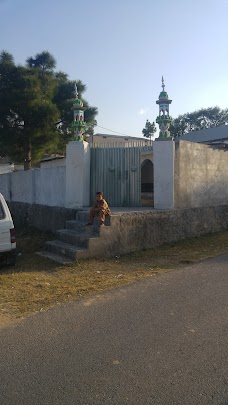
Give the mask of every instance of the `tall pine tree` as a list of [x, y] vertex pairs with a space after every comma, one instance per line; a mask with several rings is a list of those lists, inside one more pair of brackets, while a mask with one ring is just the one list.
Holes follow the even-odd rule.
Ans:
[[[49, 52], [43, 52], [27, 59], [26, 66], [15, 65], [12, 55], [3, 51], [0, 55], [0, 145], [1, 155], [6, 154], [13, 160], [20, 162], [24, 161], [24, 169], [27, 170], [31, 168], [32, 162], [36, 162], [42, 157], [44, 153], [50, 153], [64, 150], [66, 144], [72, 137], [71, 129], [72, 115], [71, 107], [74, 96], [75, 81], [70, 81], [65, 73], [61, 72], [55, 72], [55, 60]], [[85, 106], [87, 109], [85, 113], [85, 120], [90, 128], [96, 124], [95, 117], [98, 110], [94, 107], [90, 107], [85, 100]], [[79, 95], [85, 91], [85, 86], [81, 81], [77, 81]]]

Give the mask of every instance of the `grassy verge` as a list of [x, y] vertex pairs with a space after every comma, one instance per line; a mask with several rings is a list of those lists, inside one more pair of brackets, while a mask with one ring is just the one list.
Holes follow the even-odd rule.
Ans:
[[42, 311], [58, 303], [77, 299], [107, 289], [112, 288], [144, 278], [153, 276], [161, 272], [176, 269], [207, 258], [228, 252], [228, 231], [187, 240], [123, 256], [110, 259], [91, 259], [68, 265], [62, 266], [36, 255], [35, 252], [42, 249], [45, 241], [51, 239], [52, 235], [44, 233], [31, 229], [17, 231], [18, 250], [21, 254], [18, 258], [16, 267], [0, 267], [0, 326], [8, 324], [12, 320], [23, 317], [35, 312]]

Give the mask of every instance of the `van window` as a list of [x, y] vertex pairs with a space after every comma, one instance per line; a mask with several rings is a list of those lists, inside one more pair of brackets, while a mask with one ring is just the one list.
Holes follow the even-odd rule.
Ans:
[[4, 219], [5, 218], [5, 214], [1, 201], [0, 203], [0, 220]]

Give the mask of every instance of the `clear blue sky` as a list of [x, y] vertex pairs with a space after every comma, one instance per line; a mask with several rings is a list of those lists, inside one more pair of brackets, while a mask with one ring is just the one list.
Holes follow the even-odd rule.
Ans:
[[[57, 69], [67, 72], [70, 79], [81, 79], [88, 88], [84, 95], [90, 104], [98, 107], [99, 113], [97, 119], [98, 125], [130, 136], [140, 136], [147, 118], [151, 121], [155, 120], [158, 112], [156, 101], [161, 90], [161, 76], [164, 75], [166, 89], [173, 102], [170, 108], [170, 114], [174, 118], [183, 113], [193, 111], [200, 108], [218, 105], [222, 108], [228, 108], [228, 0], [192, 0], [188, 2], [181, 0], [56, 0], [0, 0], [0, 50], [6, 50], [14, 55], [16, 63], [24, 63], [26, 58], [44, 50], [51, 52], [57, 61]], [[97, 127], [95, 132], [112, 133]]]

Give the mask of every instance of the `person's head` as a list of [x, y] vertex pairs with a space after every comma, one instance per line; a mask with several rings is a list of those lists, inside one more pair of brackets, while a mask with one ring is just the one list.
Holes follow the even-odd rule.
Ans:
[[103, 199], [103, 192], [100, 192], [100, 191], [96, 193], [96, 200], [99, 201]]

